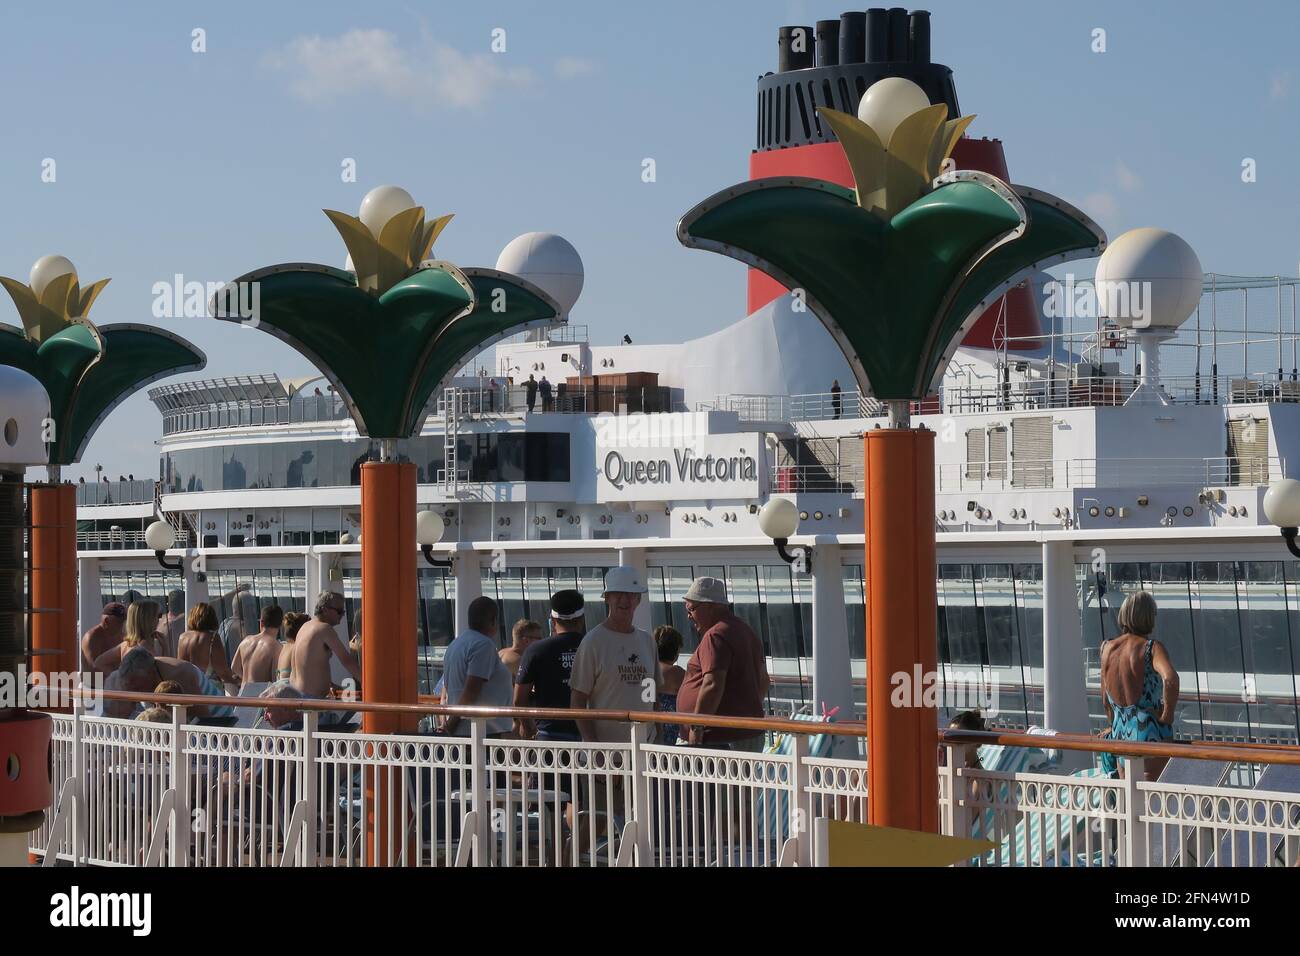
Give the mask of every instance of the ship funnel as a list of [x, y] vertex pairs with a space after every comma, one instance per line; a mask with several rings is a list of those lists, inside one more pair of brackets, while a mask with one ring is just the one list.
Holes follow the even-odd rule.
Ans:
[[815, 37], [815, 62], [818, 67], [835, 66], [839, 64], [839, 42], [840, 20], [820, 20], [816, 22]]
[[839, 61], [841, 65], [856, 64], [864, 61], [868, 14], [861, 12], [846, 12], [841, 15], [839, 31]]
[[909, 26], [908, 13], [905, 8], [890, 8], [888, 12], [888, 27], [889, 47], [888, 60], [898, 62], [907, 61], [909, 57]]
[[784, 26], [779, 29], [778, 44], [778, 72], [781, 73], [813, 67], [814, 63], [814, 50], [816, 41], [814, 28], [809, 26]]
[[883, 63], [889, 59], [888, 11], [883, 8], [873, 8], [866, 11], [865, 15], [865, 28], [866, 62], [873, 63]]
[[930, 12], [921, 10], [910, 13], [910, 61], [917, 64], [930, 64], [931, 48], [931, 33]]

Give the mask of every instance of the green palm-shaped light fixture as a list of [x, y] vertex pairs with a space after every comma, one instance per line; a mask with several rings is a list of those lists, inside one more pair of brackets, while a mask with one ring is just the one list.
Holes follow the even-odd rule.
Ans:
[[103, 279], [81, 289], [73, 263], [61, 256], [45, 256], [33, 266], [28, 284], [2, 276], [0, 282], [13, 300], [22, 321], [22, 329], [0, 324], [0, 363], [20, 368], [39, 379], [49, 396], [53, 423], [48, 462], [55, 467], [77, 462], [98, 425], [120, 403], [138, 389], [170, 374], [203, 368], [207, 360], [201, 351], [177, 335], [148, 325], [118, 324], [96, 328], [86, 314], [109, 280]]
[[[561, 322], [560, 307], [547, 293], [522, 278], [489, 269], [461, 269], [448, 262], [428, 258], [434, 241], [452, 216], [425, 221], [424, 212], [404, 189], [385, 185], [366, 194], [358, 217], [325, 209], [346, 243], [351, 270], [301, 263], [272, 266], [244, 275], [223, 290], [213, 303], [212, 314], [224, 320], [257, 324], [302, 353], [329, 379], [348, 408], [360, 434], [379, 439], [403, 439], [419, 432], [430, 399], [472, 353], [518, 330]], [[258, 302], [257, 315], [240, 314], [237, 303]], [[245, 295], [241, 284], [257, 283], [256, 295]]]
[[762, 179], [731, 187], [700, 203], [683, 217], [677, 231], [682, 244], [722, 253], [765, 271], [791, 289], [801, 289], [809, 309], [820, 318], [843, 350], [864, 393], [892, 402], [923, 397], [934, 388], [963, 335], [992, 301], [1030, 274], [1063, 261], [1097, 254], [1105, 244], [1104, 234], [1082, 213], [1055, 197], [974, 171], [940, 172], [971, 116], [948, 122], [946, 105], [939, 104], [912, 112], [884, 137], [859, 118], [825, 108], [819, 110], [843, 144], [857, 187], [854, 191], [821, 180], [793, 177]]

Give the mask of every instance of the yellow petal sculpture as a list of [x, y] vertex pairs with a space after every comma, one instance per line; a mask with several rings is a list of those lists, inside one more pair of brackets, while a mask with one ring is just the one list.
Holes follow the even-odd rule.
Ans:
[[449, 214], [426, 222], [424, 208], [416, 206], [398, 213], [386, 222], [377, 238], [359, 218], [334, 210], [323, 211], [338, 230], [351, 257], [359, 288], [376, 295], [384, 293], [416, 269], [420, 263], [428, 258], [435, 241], [453, 216]]
[[971, 115], [947, 121], [947, 105], [940, 103], [918, 110], [899, 123], [886, 146], [872, 127], [856, 117], [823, 106], [817, 110], [830, 125], [844, 149], [854, 177], [858, 206], [882, 218], [889, 219], [925, 193], [942, 171], [943, 165], [963, 132], [975, 117]]

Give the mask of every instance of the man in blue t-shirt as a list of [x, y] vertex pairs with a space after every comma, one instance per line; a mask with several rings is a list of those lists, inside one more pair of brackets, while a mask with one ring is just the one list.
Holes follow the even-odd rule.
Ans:
[[[561, 590], [551, 597], [551, 636], [530, 645], [523, 653], [515, 679], [514, 705], [520, 707], [568, 709], [570, 705], [570, 675], [578, 647], [585, 633], [585, 610], [583, 595], [575, 590]], [[517, 719], [514, 727], [522, 738], [548, 741], [576, 741], [580, 739], [576, 723], [568, 720], [540, 719], [536, 721]]]
[[[509, 707], [511, 702], [511, 686], [509, 669], [499, 659], [497, 641], [491, 636], [498, 633], [498, 611], [495, 601], [482, 595], [470, 603], [467, 615], [469, 628], [454, 639], [447, 649], [444, 659], [444, 673], [445, 693], [449, 704]], [[510, 731], [512, 723], [510, 717], [497, 717], [486, 720], [486, 737], [502, 737]], [[450, 716], [446, 724], [446, 730], [450, 735], [469, 736], [469, 722], [457, 716]]]

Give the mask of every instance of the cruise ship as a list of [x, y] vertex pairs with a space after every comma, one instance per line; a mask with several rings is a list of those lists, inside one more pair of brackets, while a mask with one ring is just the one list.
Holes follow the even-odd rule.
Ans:
[[[1297, 742], [1300, 609], [1297, 566], [1261, 510], [1262, 494], [1300, 455], [1300, 381], [1297, 377], [1296, 278], [1205, 274], [1199, 303], [1186, 322], [1154, 341], [1098, 316], [1088, 263], [1070, 263], [1026, 281], [991, 304], [957, 349], [936, 393], [912, 407], [913, 420], [936, 432], [939, 635], [946, 708], [978, 700], [1001, 726], [1096, 730], [1102, 722], [1097, 653], [1125, 593], [1146, 588], [1160, 600], [1162, 635], [1182, 676], [1178, 734], [1203, 739]], [[423, 690], [430, 690], [470, 599], [484, 592], [502, 601], [506, 620], [544, 617], [551, 592], [577, 586], [597, 610], [603, 570], [621, 563], [644, 568], [652, 591], [642, 624], [675, 624], [693, 645], [681, 598], [695, 575], [724, 576], [737, 610], [763, 637], [771, 660], [771, 712], [863, 711], [862, 432], [881, 426], [883, 406], [861, 392], [839, 346], [795, 292], [751, 268], [745, 304], [722, 330], [682, 343], [635, 344], [609, 327], [583, 325], [581, 252], [560, 236], [536, 231], [510, 241], [495, 265], [549, 291], [569, 320], [498, 343], [473, 358], [430, 406], [420, 437], [399, 444], [398, 457], [418, 465], [418, 503], [443, 515], [448, 530], [438, 552], [455, 567], [422, 567], [419, 581]], [[219, 601], [233, 643], [268, 602], [299, 610], [324, 581], [342, 584], [353, 619], [359, 609], [360, 464], [377, 456], [376, 443], [358, 436], [344, 403], [324, 377], [289, 380], [254, 371], [239, 377], [166, 381], [148, 392], [161, 414], [158, 480], [102, 481], [77, 488], [83, 618], [94, 620], [102, 603], [143, 594], [164, 602], [178, 591]], [[820, 21], [814, 45], [782, 28], [776, 70], [759, 78], [750, 178], [804, 174], [852, 185], [843, 151], [815, 109], [828, 105], [853, 114], [865, 89], [884, 76], [905, 76], [959, 116], [953, 72], [929, 58], [929, 15], [916, 15], [906, 58], [838, 41], [839, 21]], [[206, 564], [206, 581], [160, 569], [143, 547], [143, 529], [161, 514]], [[758, 507], [775, 495], [794, 500], [801, 516], [793, 545], [809, 548], [811, 560], [787, 565], [758, 527]], [[1011, 179], [1000, 140], [962, 138], [954, 152], [956, 164]]]
[[[85, 285], [61, 255], [38, 259], [28, 283], [0, 277], [23, 322], [0, 335], [0, 865], [225, 866], [1295, 866], [1300, 858], [1300, 520], [1297, 278], [1207, 272], [1188, 237], [1149, 226], [1110, 236], [1066, 199], [1013, 183], [1016, 143], [968, 133], [952, 70], [933, 59], [928, 12], [875, 8], [778, 30], [775, 69], [758, 78], [748, 179], [684, 211], [676, 236], [685, 247], [722, 253], [749, 266], [745, 299], [688, 342], [646, 344], [585, 313], [583, 250], [555, 232], [533, 231], [505, 242], [492, 270], [430, 258], [440, 220], [393, 185], [368, 191], [358, 217], [327, 210], [350, 254], [343, 268], [299, 262], [263, 267], [212, 298], [214, 320], [254, 281], [267, 293], [263, 327], [307, 356], [320, 373], [289, 380], [263, 370], [213, 379], [198, 348], [161, 328], [95, 324], [86, 316], [105, 280]], [[581, 590], [590, 625], [602, 619], [606, 574], [646, 583], [634, 623], [680, 630], [684, 665], [698, 641], [684, 609], [688, 585], [701, 575], [724, 579], [729, 604], [762, 640], [770, 679], [764, 713], [660, 713], [639, 646], [618, 659], [620, 679], [641, 684], [640, 710], [546, 711], [435, 697], [449, 646], [480, 595], [498, 601], [503, 647], [516, 620], [546, 620], [554, 591]], [[107, 675], [77, 664], [77, 638], [117, 603], [157, 602], [167, 651], [198, 601], [214, 606], [229, 657], [270, 605], [310, 612], [321, 593], [356, 643], [327, 683], [295, 659], [289, 681], [220, 674], [139, 650]], [[1173, 741], [1109, 739], [1099, 660], [1124, 598], [1140, 590], [1156, 596], [1159, 636], [1179, 677]], [[161, 415], [157, 474], [63, 480], [121, 397], [143, 387]], [[578, 720], [584, 740], [532, 738], [531, 720]], [[1237, 911], [1203, 925], [1250, 925]]]

